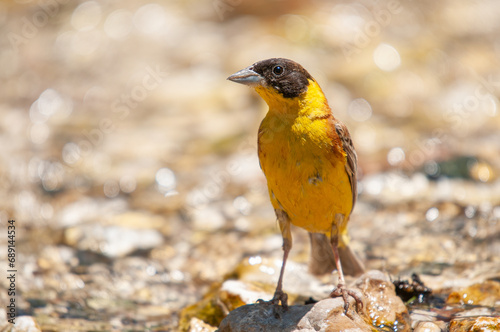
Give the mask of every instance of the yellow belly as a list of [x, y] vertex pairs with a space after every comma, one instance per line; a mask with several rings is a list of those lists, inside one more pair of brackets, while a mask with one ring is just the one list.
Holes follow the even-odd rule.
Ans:
[[352, 194], [349, 179], [345, 169], [345, 155], [335, 151], [327, 134], [326, 121], [317, 120], [313, 123], [306, 119], [299, 119], [290, 124], [282, 123], [277, 127], [277, 120], [269, 113], [261, 125], [259, 140], [259, 159], [267, 180], [269, 192], [272, 204], [275, 209], [282, 209], [287, 213], [292, 223], [309, 231], [329, 234], [337, 213], [343, 214], [345, 222], [338, 230], [343, 234], [352, 208]]

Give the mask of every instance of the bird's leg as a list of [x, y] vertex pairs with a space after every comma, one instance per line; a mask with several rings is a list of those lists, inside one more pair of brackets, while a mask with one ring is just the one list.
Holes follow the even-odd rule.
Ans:
[[283, 260], [277, 285], [273, 298], [271, 301], [273, 304], [277, 304], [281, 303], [284, 308], [287, 308], [287, 304], [288, 296], [287, 294], [283, 292], [282, 288], [283, 278], [285, 267], [289, 252], [291, 248], [291, 243], [288, 239], [284, 238], [283, 241], [283, 249], [284, 251]]
[[344, 276], [342, 268], [338, 249], [338, 245], [339, 227], [344, 221], [344, 214], [336, 214], [335, 219], [336, 219], [332, 227], [331, 239], [330, 243], [333, 251], [336, 267], [339, 274], [339, 279], [337, 287], [330, 293], [330, 297], [337, 297], [342, 296], [344, 303], [344, 312], [347, 316], [349, 306], [348, 297], [349, 296], [353, 297], [356, 302], [357, 307], [363, 308], [363, 303], [361, 298], [353, 291], [346, 288]]
[[276, 289], [273, 298], [268, 302], [260, 300], [257, 302], [262, 303], [266, 303], [277, 304], [281, 303], [284, 309], [288, 308], [287, 302], [288, 298], [288, 294], [284, 293], [282, 288], [284, 271], [288, 255], [292, 247], [291, 225], [288, 216], [285, 211], [279, 210], [275, 210], [283, 238], [283, 260], [278, 281]]

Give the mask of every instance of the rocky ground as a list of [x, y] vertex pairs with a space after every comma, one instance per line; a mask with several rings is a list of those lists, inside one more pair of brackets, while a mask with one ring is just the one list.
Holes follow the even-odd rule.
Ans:
[[[500, 312], [500, 41], [500, 8], [495, 1], [309, 1], [170, 1], [151, 3], [140, 1], [45, 1], [17, 0], [0, 3], [0, 75], [3, 83], [0, 92], [0, 223], [4, 236], [0, 237], [0, 266], [9, 277], [8, 243], [15, 240], [15, 282], [0, 277], [0, 329], [7, 331], [187, 331], [241, 331], [242, 316], [265, 317], [255, 323], [274, 330], [277, 316], [291, 330], [332, 330], [345, 326], [382, 331], [482, 331], [498, 329]], [[370, 272], [359, 278], [349, 278], [347, 282], [364, 296], [366, 311], [342, 316], [336, 300], [325, 300], [336, 282], [336, 275], [317, 278], [307, 274], [308, 240], [304, 231], [293, 228], [294, 246], [284, 279], [291, 306], [290, 312], [254, 303], [258, 298], [271, 299], [281, 258], [281, 240], [256, 154], [256, 131], [267, 108], [253, 91], [225, 80], [227, 76], [258, 60], [278, 56], [291, 58], [304, 65], [320, 83], [336, 116], [349, 126], [359, 157], [359, 198], [350, 223], [351, 242]], [[16, 300], [16, 325], [8, 322], [11, 299]], [[415, 273], [432, 293], [422, 291], [410, 278]], [[407, 290], [403, 300], [395, 296], [394, 282]], [[8, 238], [8, 225], [15, 226], [15, 238]]]

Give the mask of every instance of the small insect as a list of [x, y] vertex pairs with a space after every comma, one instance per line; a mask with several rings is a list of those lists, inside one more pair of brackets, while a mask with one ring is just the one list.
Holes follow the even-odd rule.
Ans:
[[432, 293], [432, 289], [428, 288], [421, 280], [419, 276], [414, 272], [411, 277], [412, 279], [411, 283], [407, 280], [403, 280], [399, 279], [393, 282], [396, 288], [396, 294], [406, 303], [414, 304], [415, 303], [427, 303]]

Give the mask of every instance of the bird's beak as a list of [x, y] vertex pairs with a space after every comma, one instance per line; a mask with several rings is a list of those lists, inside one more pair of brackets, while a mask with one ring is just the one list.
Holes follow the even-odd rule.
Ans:
[[227, 78], [229, 80], [238, 83], [247, 85], [253, 87], [260, 85], [263, 85], [264, 81], [264, 78], [259, 74], [255, 72], [252, 68], [252, 66], [250, 66], [233, 74]]

